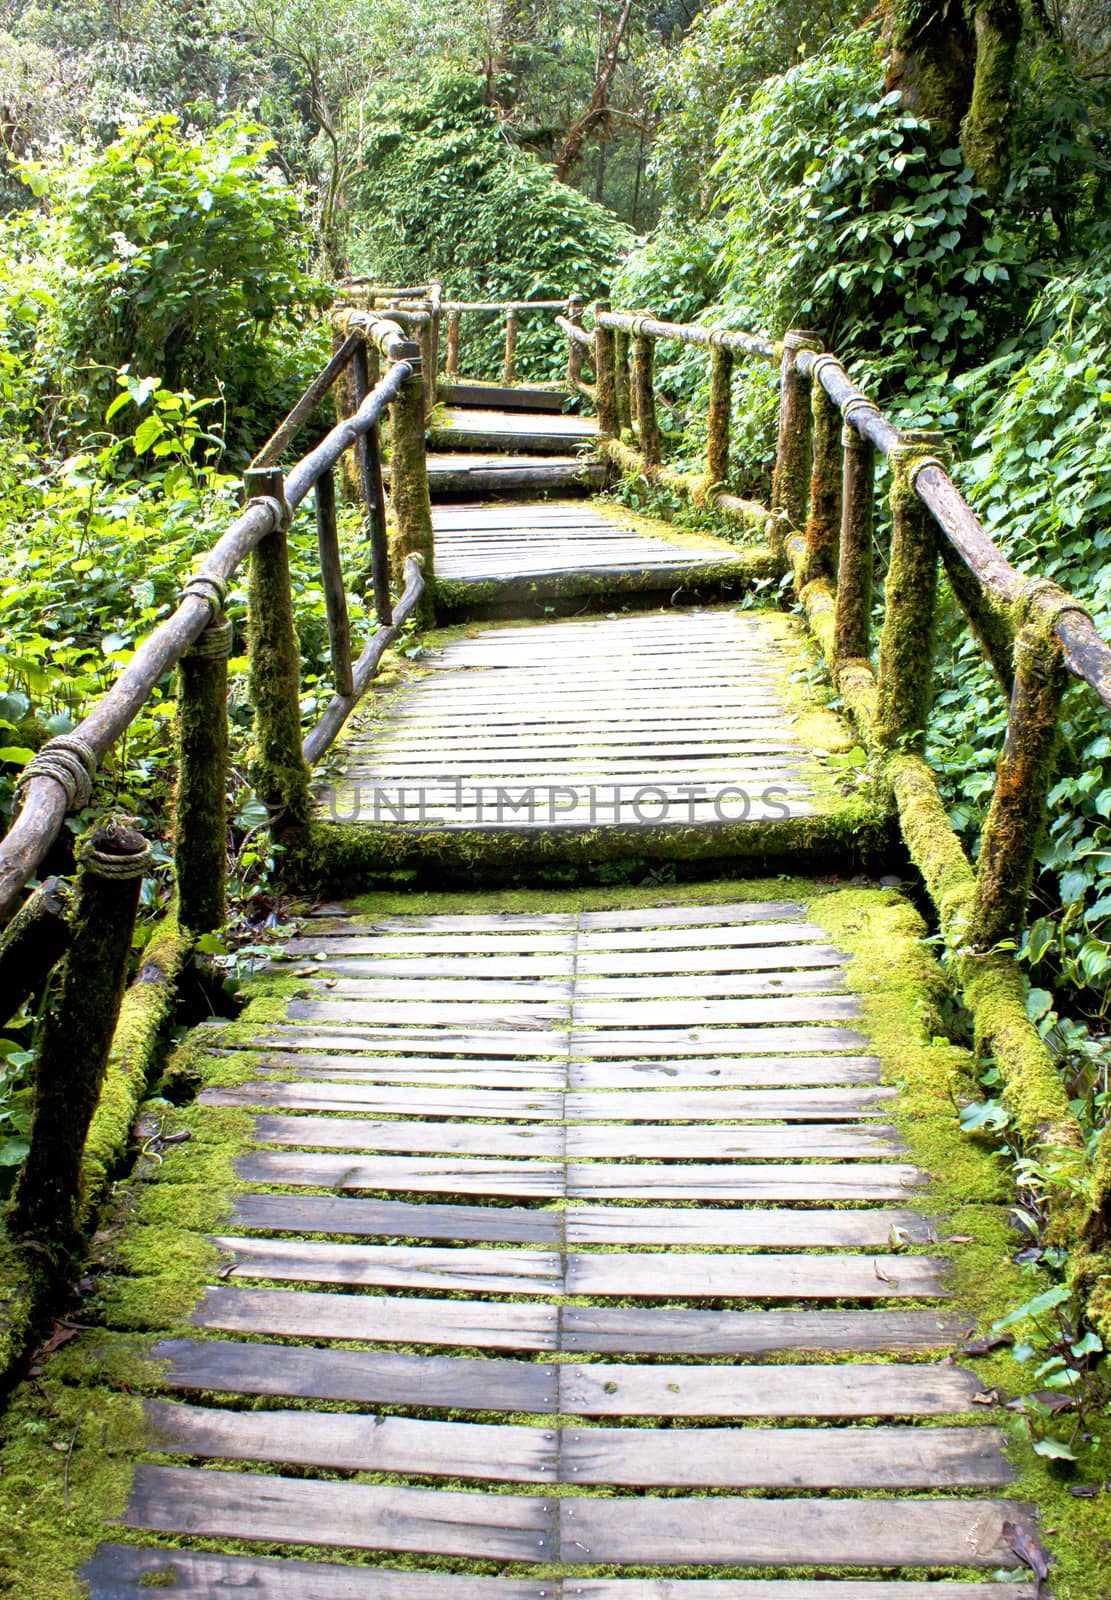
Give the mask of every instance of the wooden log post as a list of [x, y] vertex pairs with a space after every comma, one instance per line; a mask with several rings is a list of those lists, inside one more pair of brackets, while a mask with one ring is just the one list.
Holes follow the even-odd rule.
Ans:
[[427, 406], [430, 412], [437, 402], [439, 397], [440, 356], [442, 337], [442, 282], [436, 278], [429, 280], [428, 295], [430, 311], [430, 343], [426, 373]]
[[503, 373], [503, 383], [508, 387], [513, 386], [515, 381], [515, 356], [519, 319], [516, 307], [511, 306], [506, 309]]
[[792, 529], [802, 530], [806, 524], [811, 461], [811, 431], [812, 427], [811, 380], [797, 369], [796, 354], [803, 349], [818, 351], [822, 347], [817, 334], [803, 330], [791, 330], [784, 335], [780, 379], [780, 400], [777, 448], [773, 479], [772, 509], [783, 514]]
[[618, 436], [620, 429], [616, 386], [615, 343], [613, 331], [598, 324], [598, 314], [610, 311], [609, 301], [598, 301], [594, 307], [594, 359], [596, 380], [595, 391], [595, 404], [600, 436], [614, 438]]
[[[380, 428], [376, 425], [359, 438], [355, 446], [361, 493], [366, 513], [371, 556], [371, 574], [376, 616], [381, 625], [388, 626], [392, 619], [390, 592], [390, 571], [385, 492], [382, 478]], [[380, 366], [379, 351], [365, 342], [356, 354], [353, 362], [357, 404], [361, 404], [376, 383]]]
[[914, 491], [914, 479], [924, 466], [948, 457], [938, 434], [924, 430], [907, 430], [890, 453], [893, 475], [891, 492], [892, 540], [885, 590], [885, 617], [879, 648], [876, 738], [882, 747], [920, 752], [924, 744], [926, 723], [932, 696], [938, 574], [937, 542], [931, 516]]
[[996, 783], [981, 842], [975, 899], [967, 937], [973, 949], [986, 951], [1021, 932], [1035, 868], [1035, 855], [1044, 833], [1048, 792], [1056, 767], [1061, 699], [1068, 680], [1061, 644], [1050, 629], [1030, 623], [1021, 628], [1015, 639], [1013, 680], [1006, 736], [997, 764]]
[[434, 543], [426, 459], [426, 441], [422, 378], [419, 369], [419, 349], [413, 346], [396, 352], [415, 369], [390, 407], [390, 495], [393, 523], [390, 553], [392, 571], [400, 588], [404, 583], [406, 562], [411, 555], [420, 559], [426, 586], [416, 613], [422, 625], [430, 625], [434, 619]]
[[[566, 378], [568, 388], [573, 392], [577, 392], [582, 375], [583, 347], [574, 337], [569, 336]], [[567, 320], [578, 329], [583, 327], [583, 318], [584, 299], [581, 294], [573, 293], [568, 297], [566, 311]]]
[[836, 595], [834, 665], [870, 659], [874, 556], [873, 542], [875, 447], [853, 426], [853, 418], [863, 407], [876, 412], [873, 402], [854, 399], [845, 408], [842, 437], [843, 463], [840, 541]]
[[111, 821], [95, 833], [82, 852], [70, 947], [63, 965], [57, 1003], [46, 1016], [36, 1065], [33, 1126], [29, 1151], [11, 1211], [12, 1233], [32, 1238], [53, 1251], [71, 1250], [78, 1241], [81, 1206], [81, 1163], [86, 1137], [98, 1102], [125, 989], [142, 880], [152, 858], [145, 838], [122, 821]]
[[636, 423], [639, 448], [646, 469], [652, 474], [661, 464], [661, 449], [654, 388], [654, 340], [642, 331], [639, 324], [633, 338], [633, 373], [636, 402]]
[[623, 330], [614, 330], [614, 378], [618, 436], [631, 433], [633, 415], [630, 364], [630, 342], [628, 333]]
[[62, 879], [51, 877], [43, 882], [17, 910], [0, 935], [0, 1022], [5, 1021], [41, 988], [48, 975], [69, 947], [72, 898], [68, 885]]
[[317, 481], [314, 492], [318, 551], [326, 606], [334, 687], [337, 694], [350, 695], [353, 691], [353, 680], [350, 623], [339, 544], [336, 508], [334, 472], [329, 468]]
[[448, 312], [447, 354], [446, 359], [446, 374], [448, 381], [453, 383], [457, 381], [459, 374], [460, 334], [461, 311], [454, 309]]
[[277, 528], [260, 541], [251, 558], [248, 583], [249, 694], [255, 715], [250, 771], [255, 790], [270, 812], [271, 826], [277, 833], [289, 833], [307, 824], [311, 810], [308, 770], [303, 758], [300, 704], [300, 650], [293, 611], [287, 530], [291, 519], [285, 499], [283, 475], [276, 469], [249, 470], [244, 479], [247, 501], [260, 499], [273, 505], [279, 518]]
[[710, 388], [707, 419], [707, 454], [706, 489], [725, 486], [729, 472], [732, 383], [734, 360], [733, 352], [722, 344], [716, 334], [712, 334], [710, 342]]
[[227, 662], [232, 650], [233, 628], [213, 599], [210, 625], [182, 659], [179, 670], [178, 773], [174, 828], [174, 857], [181, 926], [196, 935], [221, 928], [226, 920], [228, 722], [227, 703]]
[[830, 399], [821, 382], [820, 375], [823, 360], [835, 362], [835, 358], [818, 356], [812, 368], [811, 384], [812, 440], [809, 503], [805, 534], [804, 584], [822, 577], [833, 582], [837, 575], [842, 501], [843, 462], [842, 457], [842, 418], [840, 408]]

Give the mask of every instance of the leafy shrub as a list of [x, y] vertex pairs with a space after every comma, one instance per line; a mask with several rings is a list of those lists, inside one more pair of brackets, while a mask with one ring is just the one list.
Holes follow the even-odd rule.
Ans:
[[[438, 80], [424, 97], [386, 103], [366, 123], [360, 175], [352, 182], [353, 210], [349, 251], [353, 268], [382, 282], [420, 283], [439, 275], [451, 297], [465, 300], [556, 299], [578, 291], [589, 298], [604, 292], [616, 256], [631, 243], [632, 235], [609, 211], [552, 177], [550, 169], [531, 155], [509, 144], [476, 79], [448, 74]], [[545, 315], [522, 318], [517, 350], [521, 375], [553, 377], [553, 357], [563, 338]], [[470, 317], [463, 322], [463, 369], [471, 376], [494, 377], [499, 369], [500, 329]]]
[[275, 390], [275, 353], [265, 336], [281, 322], [286, 337], [326, 300], [324, 290], [306, 272], [310, 246], [300, 200], [266, 159], [271, 147], [260, 128], [234, 119], [195, 139], [182, 133], [176, 118], [167, 115], [147, 122], [75, 165], [27, 166], [28, 181], [50, 202], [54, 315], [50, 351], [72, 394], [85, 398], [89, 421], [100, 422], [116, 390], [116, 370], [125, 365], [142, 374], [156, 373], [169, 390], [187, 389], [197, 396], [225, 393], [237, 433], [258, 431], [257, 413], [272, 414], [286, 396]]

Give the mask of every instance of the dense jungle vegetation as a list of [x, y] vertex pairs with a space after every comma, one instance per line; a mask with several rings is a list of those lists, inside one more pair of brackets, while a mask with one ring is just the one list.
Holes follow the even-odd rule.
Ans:
[[[190, 564], [228, 520], [244, 460], [325, 356], [330, 285], [347, 272], [418, 283], [435, 271], [458, 297], [610, 295], [615, 304], [768, 332], [813, 327], [899, 419], [951, 430], [966, 492], [1016, 564], [1058, 578], [1111, 627], [1111, 23], [1103, 0], [768, 0], [658, 0], [508, 0], [477, 6], [416, 0], [94, 0], [0, 1], [0, 823], [22, 766], [42, 740], [69, 727], [173, 601]], [[1111, 741], [1089, 695], [1070, 694], [1061, 764], [1027, 949], [1037, 1021], [1054, 1042], [1094, 1138], [1111, 1101], [1106, 1033], [1111, 965]], [[945, 623], [933, 751], [955, 819], [974, 842], [989, 798], [1006, 706], [954, 612]], [[168, 682], [105, 770], [116, 801], [163, 838], [173, 701]], [[734, 487], [766, 496], [776, 397], [771, 373], [744, 368], [736, 376]], [[704, 364], [692, 351], [660, 346], [671, 455], [693, 458], [702, 444]], [[235, 880], [251, 927], [271, 909], [260, 810], [240, 764], [235, 797]], [[25, 1151], [28, 1017], [19, 1015], [0, 1042], [0, 1162], [13, 1169]], [[307, 522], [294, 534], [308, 716], [323, 688], [328, 637]], [[232, 718], [244, 744], [250, 716], [237, 657]], [[547, 376], [548, 344], [523, 338], [519, 358]]]

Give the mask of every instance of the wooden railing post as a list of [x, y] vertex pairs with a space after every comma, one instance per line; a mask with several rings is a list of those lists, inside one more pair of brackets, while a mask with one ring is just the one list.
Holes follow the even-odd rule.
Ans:
[[614, 352], [615, 394], [618, 430], [618, 435], [631, 432], [632, 422], [632, 396], [630, 362], [630, 342], [628, 333], [623, 330], [614, 330]]
[[519, 320], [517, 309], [511, 306], [506, 309], [505, 326], [505, 339], [503, 373], [503, 381], [506, 386], [512, 386], [515, 381], [515, 353]]
[[633, 370], [638, 441], [641, 455], [645, 465], [650, 471], [658, 467], [661, 461], [660, 440], [654, 390], [654, 342], [651, 337], [641, 331], [639, 323], [633, 338]]
[[[357, 441], [355, 448], [361, 491], [368, 522], [371, 552], [371, 571], [377, 621], [387, 627], [392, 620], [390, 593], [390, 569], [385, 494], [381, 469], [381, 442], [378, 423]], [[355, 353], [353, 364], [357, 405], [361, 405], [377, 380], [380, 362], [378, 349], [363, 343]]]
[[710, 337], [710, 388], [707, 421], [707, 456], [706, 487], [721, 486], [727, 482], [729, 469], [732, 380], [734, 361], [733, 352], [714, 335]]
[[449, 382], [454, 382], [458, 379], [459, 369], [460, 339], [460, 330], [461, 312], [457, 310], [450, 310], [448, 314], [448, 335], [447, 342], [446, 375]]
[[394, 524], [391, 548], [391, 563], [399, 588], [404, 582], [405, 565], [411, 554], [421, 560], [426, 587], [417, 614], [426, 626], [433, 620], [434, 544], [426, 460], [426, 443], [422, 380], [419, 369], [419, 349], [414, 346], [397, 352], [399, 359], [404, 359], [417, 369], [403, 385], [397, 399], [391, 404], [390, 461], [391, 481], [390, 498]]
[[866, 660], [870, 657], [874, 559], [873, 542], [875, 451], [872, 443], [852, 425], [853, 416], [866, 407], [874, 413], [877, 409], [871, 401], [852, 400], [846, 406], [842, 433], [843, 465], [840, 544], [836, 593], [834, 658], [837, 665], [850, 660]]
[[317, 481], [314, 492], [318, 550], [327, 614], [334, 687], [337, 694], [348, 696], [353, 693], [353, 675], [349, 613], [338, 536], [334, 472], [329, 468]]
[[430, 344], [426, 374], [426, 387], [427, 407], [430, 412], [438, 401], [442, 314], [442, 282], [438, 279], [431, 279], [429, 285], [429, 301], [431, 318], [430, 331]]
[[278, 520], [275, 529], [261, 540], [251, 558], [248, 585], [249, 696], [256, 715], [250, 769], [256, 791], [270, 812], [272, 827], [293, 828], [307, 824], [311, 809], [308, 768], [303, 760], [300, 703], [300, 651], [293, 612], [287, 531], [290, 518], [284, 495], [284, 477], [278, 469], [248, 470], [244, 480], [246, 499], [272, 503]]
[[182, 659], [179, 670], [178, 773], [174, 828], [174, 856], [181, 925], [194, 934], [210, 932], [223, 926], [226, 916], [228, 718], [227, 711], [227, 663], [232, 647], [233, 629], [213, 596], [209, 626]]
[[[576, 391], [581, 380], [583, 353], [583, 347], [573, 337], [569, 337], [566, 380], [569, 390]], [[568, 296], [566, 312], [567, 319], [574, 326], [579, 328], [583, 327], [583, 315], [584, 299], [581, 294], [574, 293]]]
[[13, 1015], [41, 986], [69, 946], [72, 899], [67, 883], [56, 877], [49, 877], [25, 900], [0, 933], [0, 994], [6, 1015]]
[[1056, 764], [1060, 703], [1067, 681], [1062, 648], [1051, 629], [1030, 623], [1019, 630], [1014, 643], [1014, 671], [1006, 737], [997, 765], [996, 782], [981, 842], [974, 907], [968, 932], [970, 946], [983, 952], [1020, 933], [1035, 867], [1035, 854], [1044, 832], [1047, 796]]
[[83, 1149], [102, 1086], [127, 980], [133, 932], [143, 877], [151, 861], [145, 838], [122, 822], [111, 822], [97, 831], [82, 853], [70, 947], [62, 968], [58, 998], [45, 1019], [36, 1070], [31, 1144], [11, 1212], [12, 1231], [64, 1249], [77, 1242]]
[[841, 517], [843, 467], [842, 454], [842, 418], [840, 409], [826, 393], [820, 378], [823, 359], [836, 362], [835, 358], [818, 356], [811, 370], [812, 447], [809, 504], [805, 533], [806, 556], [803, 583], [820, 578], [834, 580], [838, 569], [838, 551]]
[[772, 509], [784, 514], [792, 528], [801, 530], [806, 523], [811, 460], [811, 438], [812, 416], [810, 390], [811, 380], [799, 371], [795, 359], [799, 349], [820, 350], [822, 344], [817, 334], [803, 330], [790, 330], [784, 336], [780, 380], [780, 403], [777, 449], [773, 480]]
[[594, 307], [594, 330], [595, 402], [599, 431], [603, 437], [617, 437], [619, 433], [618, 407], [616, 383], [615, 346], [613, 331], [599, 324], [598, 315], [611, 309], [608, 301], [597, 301]]
[[893, 525], [890, 555], [885, 588], [885, 615], [879, 650], [876, 737], [882, 747], [922, 750], [926, 725], [933, 690], [933, 667], [939, 558], [935, 530], [929, 513], [914, 491], [916, 472], [947, 454], [937, 433], [924, 430], [907, 430], [890, 453], [893, 476], [891, 499]]

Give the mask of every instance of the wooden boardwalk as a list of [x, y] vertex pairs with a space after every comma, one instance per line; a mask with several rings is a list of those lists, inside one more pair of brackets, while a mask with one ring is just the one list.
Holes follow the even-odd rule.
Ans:
[[934, 1219], [922, 1205], [925, 1181], [891, 1120], [898, 1098], [881, 1073], [843, 957], [820, 923], [820, 899], [556, 913], [362, 917], [325, 907], [286, 948], [298, 994], [252, 1029], [204, 1029], [218, 1063], [244, 1062], [242, 1081], [204, 1090], [193, 1126], [238, 1107], [251, 1113], [218, 1246], [223, 1261], [183, 1329], [154, 1343], [161, 1391], [144, 1403], [150, 1448], [137, 1467], [120, 1534], [109, 1532], [84, 1572], [93, 1600], [137, 1600], [155, 1584], [193, 1600], [229, 1589], [271, 1600], [960, 1600], [1034, 1600], [1032, 1586], [991, 1576], [1016, 1562], [1003, 1523], [1031, 1526], [978, 1377], [948, 1356], [967, 1324], [950, 1297]]

